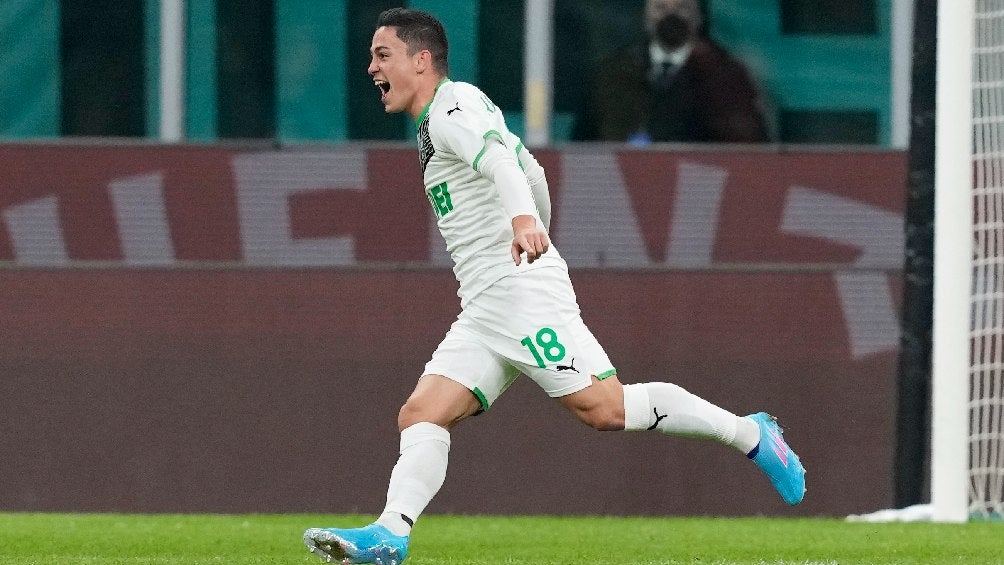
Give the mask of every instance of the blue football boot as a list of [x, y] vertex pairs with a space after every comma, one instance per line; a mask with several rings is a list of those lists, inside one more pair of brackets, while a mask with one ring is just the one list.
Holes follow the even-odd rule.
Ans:
[[796, 505], [803, 499], [805, 491], [805, 470], [800, 461], [799, 457], [792, 451], [783, 438], [782, 431], [776, 422], [775, 418], [763, 412], [746, 416], [758, 424], [760, 429], [760, 442], [748, 455], [769, 478], [772, 484], [786, 502], [791, 505]]
[[399, 565], [405, 560], [408, 547], [409, 536], [396, 536], [383, 526], [375, 523], [361, 528], [344, 529], [328, 528], [312, 528], [305, 531], [304, 540], [308, 550], [330, 563], [355, 564], [363, 563], [379, 565]]

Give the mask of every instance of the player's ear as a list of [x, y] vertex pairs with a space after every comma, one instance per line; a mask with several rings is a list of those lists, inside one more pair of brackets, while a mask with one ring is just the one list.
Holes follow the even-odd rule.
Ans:
[[432, 68], [432, 53], [428, 50], [419, 50], [415, 55], [413, 59], [416, 72], [423, 73]]

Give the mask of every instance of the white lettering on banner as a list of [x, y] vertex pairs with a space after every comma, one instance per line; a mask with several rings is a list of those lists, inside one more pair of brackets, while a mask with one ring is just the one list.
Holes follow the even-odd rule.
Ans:
[[69, 263], [58, 211], [58, 200], [56, 196], [49, 196], [3, 209], [3, 215], [12, 245], [16, 264], [32, 266], [63, 266]]
[[623, 267], [642, 268], [662, 265], [693, 268], [710, 266], [713, 262], [713, 253], [720, 222], [720, 214], [728, 172], [725, 168], [681, 161], [677, 169], [675, 197], [668, 232], [667, 258], [664, 262], [655, 262], [647, 255], [639, 221], [630, 203], [630, 198], [615, 152], [608, 151], [566, 151], [563, 155], [563, 176], [562, 197], [556, 213], [561, 215], [559, 248], [572, 267]]
[[[355, 242], [351, 236], [334, 236], [326, 238], [293, 239], [289, 200], [292, 193], [323, 189], [351, 190], [362, 191], [366, 186], [366, 151], [360, 148], [318, 152], [292, 151], [246, 154], [235, 156], [233, 164], [237, 187], [237, 194], [244, 259], [247, 264], [258, 266], [326, 266], [351, 265], [355, 263]], [[344, 215], [355, 214], [355, 210], [345, 210]]]
[[167, 217], [163, 187], [164, 177], [160, 172], [118, 179], [110, 183], [109, 191], [115, 212], [125, 263], [129, 265], [171, 265], [175, 263], [174, 250]]
[[675, 267], [706, 267], [712, 264], [714, 247], [720, 220], [720, 213], [728, 171], [724, 168], [694, 163], [680, 162], [677, 173], [677, 187], [670, 228], [666, 264]]
[[637, 219], [630, 205], [630, 200], [615, 152], [610, 151], [578, 151], [571, 149], [562, 153], [563, 179], [560, 200], [553, 215], [560, 221], [558, 249], [571, 267], [643, 267], [650, 266]]
[[852, 358], [858, 359], [868, 355], [894, 349], [899, 346], [900, 336], [900, 328], [896, 308], [891, 295], [888, 277], [882, 273], [872, 272], [849, 272], [845, 271], [834, 274], [848, 332]]
[[782, 230], [789, 233], [818, 237], [859, 248], [862, 252], [854, 264], [858, 267], [898, 269], [902, 267], [905, 238], [902, 215], [888, 211], [853, 200], [806, 187], [792, 186], [788, 192], [782, 223]]
[[[786, 232], [818, 237], [859, 248], [863, 251], [854, 263], [855, 267], [887, 269], [901, 269], [905, 239], [902, 216], [871, 206], [810, 188], [794, 186], [789, 190], [781, 227]], [[877, 273], [841, 272], [834, 275], [848, 329], [853, 358], [897, 348], [901, 331], [887, 275]]]

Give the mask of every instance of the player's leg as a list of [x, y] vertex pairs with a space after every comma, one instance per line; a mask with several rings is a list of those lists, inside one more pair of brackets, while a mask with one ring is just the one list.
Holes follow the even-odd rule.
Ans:
[[416, 520], [441, 487], [446, 476], [450, 443], [450, 430], [462, 420], [479, 412], [482, 407], [476, 396], [465, 385], [441, 375], [430, 374], [422, 377], [413, 392], [399, 412], [400, 449], [399, 456], [390, 477], [385, 508], [376, 522], [397, 535], [407, 536]]
[[626, 430], [631, 431], [654, 430], [667, 435], [712, 439], [733, 447], [747, 455], [765, 473], [784, 500], [790, 504], [797, 504], [804, 497], [804, 469], [798, 457], [785, 442], [781, 430], [772, 417], [762, 412], [746, 416], [739, 416], [689, 392], [675, 384], [658, 382], [621, 385], [614, 375], [601, 380], [594, 378], [592, 384], [586, 388], [559, 398], [559, 402], [586, 424], [598, 430]]
[[799, 458], [784, 441], [781, 429], [772, 416], [762, 412], [746, 416], [738, 416], [671, 383], [653, 382], [623, 385], [625, 431], [656, 430], [664, 434], [713, 439], [731, 446], [746, 454], [766, 474], [777, 491], [788, 504], [799, 504], [805, 493], [804, 469]]
[[755, 461], [788, 503], [800, 502], [804, 492], [804, 470], [798, 458], [785, 443], [775, 422], [765, 414], [740, 417], [674, 384], [661, 382], [621, 385], [605, 352], [581, 318], [567, 274], [557, 269], [538, 269], [521, 277], [511, 276], [495, 286], [509, 295], [501, 302], [510, 304], [495, 333], [510, 334], [509, 346], [499, 343], [500, 351], [548, 393], [585, 423], [598, 430], [655, 430], [664, 434], [712, 439], [734, 447]]
[[463, 384], [446, 376], [435, 374], [427, 374], [420, 378], [414, 390], [399, 411], [398, 418], [398, 430], [402, 433], [413, 425], [421, 423], [431, 423], [450, 431], [459, 422], [481, 411], [482, 405], [476, 394]]
[[462, 313], [427, 365], [425, 373], [399, 412], [398, 423], [401, 436], [399, 457], [390, 477], [385, 508], [374, 523], [362, 528], [311, 528], [304, 533], [304, 540], [309, 550], [324, 559], [350, 563], [398, 564], [406, 557], [411, 528], [442, 485], [446, 475], [450, 442], [450, 430], [459, 422], [489, 407], [519, 374], [478, 342], [464, 329], [465, 317]]
[[658, 382], [624, 385], [614, 375], [601, 380], [594, 378], [591, 386], [558, 399], [560, 403], [585, 423], [598, 430], [658, 430], [664, 434], [717, 440], [745, 453], [752, 451], [759, 441], [758, 425], [752, 419], [740, 417], [701, 398], [674, 384]]
[[413, 392], [399, 412], [400, 446], [399, 457], [390, 476], [385, 509], [374, 523], [361, 528], [310, 528], [304, 534], [304, 540], [309, 550], [322, 558], [351, 563], [376, 563], [382, 565], [396, 565], [406, 558], [411, 527], [441, 487], [446, 477], [451, 430], [457, 423], [481, 410], [481, 402], [464, 385], [440, 375], [425, 375], [420, 379]]

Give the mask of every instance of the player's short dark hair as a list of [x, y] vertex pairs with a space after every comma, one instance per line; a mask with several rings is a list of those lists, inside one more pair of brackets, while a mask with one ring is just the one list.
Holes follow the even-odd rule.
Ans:
[[431, 53], [434, 70], [445, 77], [448, 73], [448, 42], [443, 24], [435, 17], [425, 11], [403, 8], [393, 8], [384, 11], [378, 16], [377, 27], [395, 27], [397, 35], [408, 47], [409, 54], [413, 54], [419, 50], [425, 49]]

